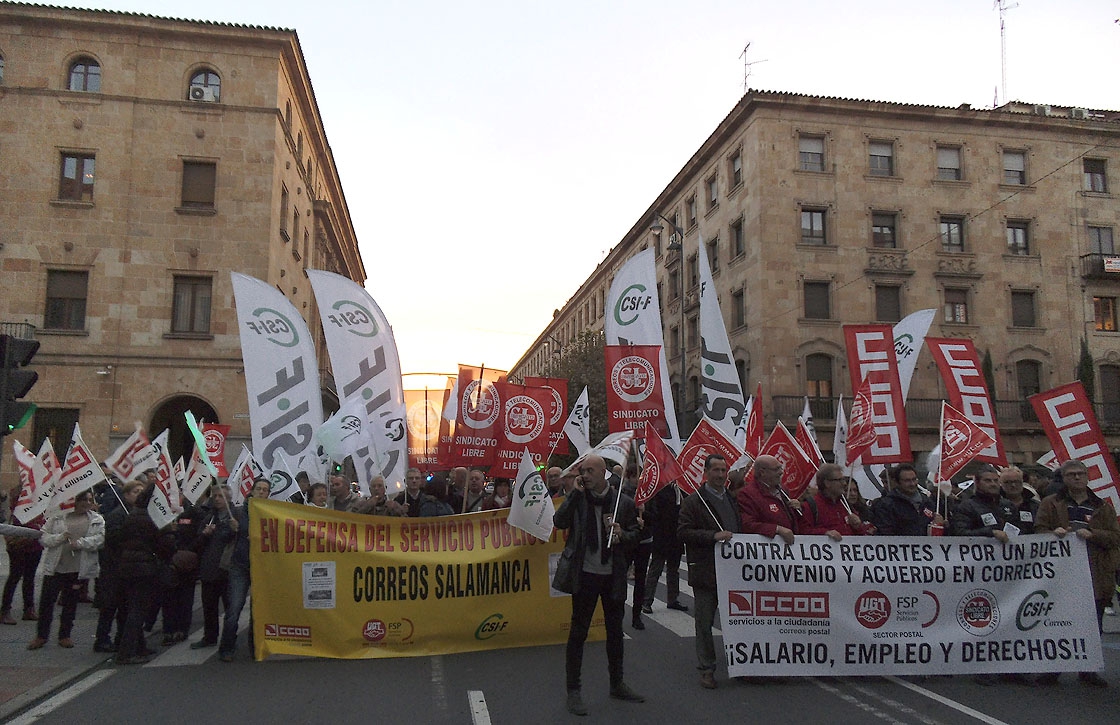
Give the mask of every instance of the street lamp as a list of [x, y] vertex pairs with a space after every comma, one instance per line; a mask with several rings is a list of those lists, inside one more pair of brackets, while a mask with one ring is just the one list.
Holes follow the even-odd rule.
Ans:
[[678, 329], [678, 340], [680, 359], [680, 375], [678, 408], [676, 412], [679, 432], [683, 439], [684, 435], [683, 416], [683, 410], [686, 394], [685, 320], [685, 308], [683, 296], [683, 278], [685, 265], [683, 247], [684, 232], [677, 224], [658, 212], [654, 212], [654, 216], [648, 229], [659, 235], [665, 228], [663, 221], [674, 229], [666, 249], [670, 251], [678, 251], [680, 266], [678, 280], [678, 289], [680, 300], [680, 325]]

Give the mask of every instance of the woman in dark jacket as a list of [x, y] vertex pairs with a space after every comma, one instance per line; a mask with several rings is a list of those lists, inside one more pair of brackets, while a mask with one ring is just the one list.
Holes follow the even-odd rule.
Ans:
[[118, 664], [141, 664], [150, 660], [151, 652], [143, 638], [143, 627], [149, 611], [153, 608], [157, 576], [174, 551], [174, 538], [158, 530], [147, 511], [154, 484], [148, 483], [144, 488], [121, 528], [119, 542], [119, 555], [117, 573], [122, 589], [122, 601], [128, 602], [128, 611], [121, 634], [116, 659]]

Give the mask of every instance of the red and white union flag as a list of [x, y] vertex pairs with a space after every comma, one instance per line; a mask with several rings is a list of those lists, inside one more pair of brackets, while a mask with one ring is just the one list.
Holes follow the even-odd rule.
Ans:
[[995, 441], [982, 429], [962, 413], [943, 401], [941, 420], [941, 454], [938, 480], [948, 481], [981, 451], [992, 445]]

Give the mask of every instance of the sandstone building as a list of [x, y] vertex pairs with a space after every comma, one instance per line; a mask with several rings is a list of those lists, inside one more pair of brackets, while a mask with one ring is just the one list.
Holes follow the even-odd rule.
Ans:
[[[687, 431], [695, 422], [699, 391], [698, 254], [707, 254], [742, 382], [750, 394], [761, 380], [768, 430], [777, 417], [793, 423], [809, 395], [822, 448], [830, 448], [836, 396], [852, 397], [841, 324], [894, 323], [916, 309], [937, 309], [930, 336], [971, 338], [992, 360], [998, 421], [1007, 451], [1017, 463], [1031, 461], [1050, 448], [1025, 400], [1028, 395], [1075, 379], [1082, 338], [1086, 339], [1096, 373], [1097, 411], [1111, 446], [1120, 445], [1120, 334], [1117, 330], [1120, 266], [1116, 237], [1120, 221], [1120, 112], [1016, 103], [993, 109], [947, 108], [749, 90], [568, 301], [511, 371], [511, 375], [546, 375], [557, 351], [582, 331], [602, 329], [605, 299], [613, 274], [631, 254], [651, 246], [655, 250], [666, 345], [675, 397]], [[928, 351], [921, 352], [907, 407], [915, 455], [934, 447], [943, 388]], [[671, 224], [660, 235], [649, 228], [659, 213], [683, 231], [683, 251], [669, 251]], [[682, 329], [688, 368], [682, 381], [678, 368]]]
[[[205, 420], [233, 425], [226, 451], [230, 464], [249, 437], [246, 394], [230, 273], [235, 270], [274, 283], [304, 316], [318, 343], [321, 360], [327, 360], [305, 267], [331, 270], [362, 283], [366, 277], [349, 213], [296, 32], [289, 30], [168, 19], [139, 14], [66, 9], [0, 2], [0, 285], [0, 318], [5, 332], [36, 338], [42, 345], [33, 363], [41, 378], [27, 399], [40, 405], [32, 424], [14, 436], [29, 446], [50, 435], [61, 457], [75, 421], [95, 454], [104, 457], [140, 423], [153, 434], [172, 424], [172, 454], [186, 450], [181, 413], [188, 408]], [[333, 384], [323, 372], [324, 405], [330, 410]], [[10, 454], [4, 457], [4, 484], [15, 483]]]

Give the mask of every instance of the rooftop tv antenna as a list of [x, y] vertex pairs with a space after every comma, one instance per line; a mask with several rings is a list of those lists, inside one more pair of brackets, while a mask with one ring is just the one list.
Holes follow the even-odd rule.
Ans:
[[743, 90], [745, 94], [749, 89], [749, 79], [752, 66], [761, 63], [767, 62], [767, 59], [755, 61], [748, 61], [747, 56], [751, 43], [747, 42], [740, 56], [744, 63], [744, 71]]
[[998, 9], [1000, 18], [1001, 52], [1001, 90], [1005, 104], [1008, 100], [1007, 89], [1007, 68], [1005, 14], [1009, 11], [1018, 7], [1019, 3], [1008, 4], [1008, 0], [995, 0], [993, 8]]

